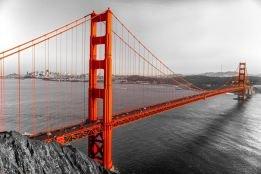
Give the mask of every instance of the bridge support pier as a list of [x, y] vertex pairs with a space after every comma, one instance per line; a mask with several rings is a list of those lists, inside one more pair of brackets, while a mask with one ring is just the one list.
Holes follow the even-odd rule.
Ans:
[[[112, 12], [108, 9], [105, 13], [99, 14], [92, 13], [91, 18], [91, 24], [90, 47], [89, 80], [89, 110], [88, 114], [90, 122], [94, 122], [98, 120], [98, 115], [97, 99], [99, 98], [103, 100], [103, 132], [97, 135], [89, 137], [88, 149], [88, 153], [90, 157], [95, 159], [103, 165], [107, 169], [111, 169], [113, 165], [112, 164], [112, 108], [112, 45]], [[97, 69], [104, 69], [104, 81], [103, 88], [98, 88], [97, 83]], [[97, 36], [97, 22], [104, 22], [106, 26], [106, 31], [104, 36]], [[104, 59], [97, 59], [97, 45], [103, 45], [105, 46], [105, 50]]]

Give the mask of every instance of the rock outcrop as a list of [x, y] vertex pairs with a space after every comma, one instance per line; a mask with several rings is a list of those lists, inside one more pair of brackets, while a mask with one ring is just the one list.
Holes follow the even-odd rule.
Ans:
[[105, 170], [105, 169], [93, 160], [89, 158], [75, 148], [69, 145], [63, 146], [56, 143], [49, 143], [47, 144], [41, 141], [36, 140], [32, 140], [16, 132], [13, 131], [9, 132], [4, 132], [0, 133], [0, 173], [3, 174], [62, 174], [109, 174], [110, 172]]

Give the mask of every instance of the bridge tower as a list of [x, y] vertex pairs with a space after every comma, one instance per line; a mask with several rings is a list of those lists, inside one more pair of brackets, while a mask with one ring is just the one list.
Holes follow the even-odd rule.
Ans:
[[237, 81], [239, 86], [242, 87], [244, 87], [244, 91], [243, 89], [242, 91], [238, 93], [238, 100], [245, 100], [247, 91], [247, 82], [248, 84], [247, 76], [246, 63], [240, 63], [239, 65], [239, 69]]
[[[90, 157], [96, 160], [102, 164], [106, 169], [112, 169], [112, 124], [111, 126], [112, 119], [112, 13], [109, 8], [105, 13], [97, 14], [94, 11], [91, 15], [90, 43], [90, 49], [89, 72], [89, 97], [88, 116], [89, 121], [94, 122], [98, 120], [98, 110], [97, 99], [103, 99], [103, 132], [98, 134], [94, 136], [90, 136], [88, 140], [88, 153]], [[103, 88], [99, 88], [97, 85], [97, 81], [98, 77], [97, 72], [98, 68], [104, 70], [104, 81]], [[105, 22], [106, 28], [105, 35], [101, 36], [98, 36], [97, 29], [97, 22]], [[97, 54], [98, 51], [97, 48], [98, 45], [104, 45], [105, 51], [104, 57], [98, 59]]]

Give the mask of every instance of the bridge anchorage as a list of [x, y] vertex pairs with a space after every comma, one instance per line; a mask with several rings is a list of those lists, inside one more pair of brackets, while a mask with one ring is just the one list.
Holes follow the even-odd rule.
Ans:
[[[31, 138], [50, 142], [55, 141], [61, 144], [66, 144], [77, 139], [88, 137], [88, 155], [103, 165], [107, 169], [113, 169], [112, 150], [112, 139], [113, 129], [126, 124], [150, 117], [154, 116], [159, 113], [228, 93], [232, 93], [236, 94], [238, 100], [245, 100], [254, 93], [253, 89], [248, 78], [246, 63], [239, 63], [238, 73], [229, 84], [213, 90], [204, 90], [194, 85], [175, 73], [157, 57], [114, 15], [110, 9], [98, 14], [94, 12], [46, 34], [37, 38], [0, 53], [0, 98], [1, 100], [0, 115], [4, 116], [5, 107], [3, 93], [6, 91], [4, 74], [5, 70], [4, 66], [12, 56], [17, 55], [17, 64], [17, 74], [12, 74], [17, 82], [17, 105], [17, 117], [18, 131], [21, 131], [21, 112], [23, 109], [21, 102], [21, 96], [22, 92], [21, 83], [21, 72], [27, 68], [21, 68], [20, 58], [25, 57], [29, 57], [28, 50], [32, 49], [32, 72], [26, 74], [31, 78], [32, 84], [32, 124], [36, 114], [43, 115], [40, 111], [38, 112], [39, 108], [47, 112], [46, 116], [47, 128], [40, 127], [38, 131], [32, 128]], [[57, 114], [60, 118], [53, 123], [53, 127], [50, 126], [50, 111], [53, 107], [42, 108], [42, 103], [38, 104], [38, 110], [36, 109], [35, 92], [38, 87], [35, 83], [43, 84], [45, 89], [47, 98], [43, 103], [47, 105], [54, 100], [48, 100], [48, 95], [54, 95], [59, 92], [64, 81], [66, 86], [70, 85], [70, 91], [72, 91], [74, 82], [81, 82], [85, 85], [88, 80], [89, 86], [83, 89], [83, 98], [88, 100], [88, 104], [83, 103], [84, 107], [80, 112], [77, 104], [77, 110], [85, 117], [79, 120], [73, 113], [68, 125], [64, 122], [60, 123], [66, 112], [56, 113], [63, 104], [55, 103], [55, 113], [54, 118]], [[88, 32], [86, 28], [87, 22], [90, 22], [89, 32], [90, 34], [89, 41], [85, 36]], [[82, 65], [77, 64], [77, 57], [82, 54]], [[54, 66], [49, 65], [49, 58], [54, 57]], [[81, 41], [81, 54], [77, 53], [78, 49]], [[130, 97], [134, 97], [133, 102], [126, 101]], [[55, 84], [59, 85], [52, 89], [48, 87]], [[77, 71], [81, 65], [82, 69], [81, 74]], [[58, 98], [62, 96], [67, 95], [67, 92], [63, 92]], [[63, 100], [72, 100], [72, 95]], [[85, 48], [89, 48], [90, 54], [87, 54]], [[89, 80], [85, 79], [87, 69]], [[38, 73], [36, 68], [43, 68]], [[85, 55], [90, 55], [89, 60], [85, 57]], [[65, 105], [61, 110], [68, 109]], [[59, 127], [57, 122], [63, 125]], [[70, 101], [67, 107], [71, 106]], [[40, 60], [43, 56], [45, 60]], [[86, 91], [89, 95], [84, 95]], [[9, 108], [10, 111], [15, 109]], [[81, 34], [82, 38], [78, 38]], [[40, 65], [36, 65], [37, 61]]]

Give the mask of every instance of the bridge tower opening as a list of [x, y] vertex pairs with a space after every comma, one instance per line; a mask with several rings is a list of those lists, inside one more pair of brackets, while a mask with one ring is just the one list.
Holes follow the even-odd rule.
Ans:
[[[88, 118], [90, 122], [94, 122], [98, 120], [98, 110], [97, 99], [103, 99], [103, 117], [102, 121], [103, 125], [103, 132], [97, 134], [89, 137], [88, 142], [88, 153], [90, 157], [96, 160], [102, 164], [105, 168], [110, 169], [112, 168], [112, 124], [111, 126], [112, 120], [112, 13], [109, 8], [105, 13], [97, 14], [94, 11], [91, 15], [90, 43], [90, 49], [89, 72], [89, 95]], [[102, 89], [98, 87], [97, 83], [98, 77], [97, 72], [98, 68], [104, 70], [104, 83]], [[98, 36], [97, 29], [97, 22], [102, 22], [106, 24], [105, 35], [101, 36]], [[104, 58], [98, 60], [97, 53], [97, 45], [104, 45]]]

